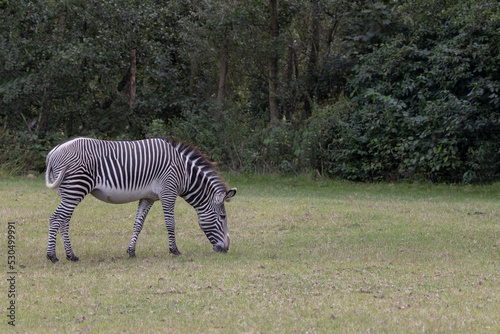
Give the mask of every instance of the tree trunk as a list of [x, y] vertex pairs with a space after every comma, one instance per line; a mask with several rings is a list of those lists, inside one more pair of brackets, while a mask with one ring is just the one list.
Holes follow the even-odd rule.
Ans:
[[48, 130], [49, 124], [48, 119], [51, 112], [51, 107], [49, 99], [45, 97], [44, 96], [43, 101], [41, 104], [41, 108], [38, 120], [38, 123], [35, 132], [38, 136], [39, 139], [44, 139]]
[[295, 108], [296, 95], [296, 91], [294, 83], [293, 78], [297, 79], [298, 75], [298, 70], [297, 57], [296, 52], [294, 46], [294, 40], [291, 36], [288, 41], [288, 55], [286, 71], [285, 92], [282, 97], [285, 100], [281, 102], [283, 107], [286, 118], [290, 119]]
[[228, 43], [227, 39], [225, 39], [222, 47], [222, 51], [220, 61], [220, 71], [219, 84], [217, 97], [217, 101], [219, 108], [223, 108], [222, 107], [225, 102], [226, 98], [227, 85], [227, 81], [229, 65], [229, 50]]
[[129, 105], [130, 109], [133, 109], [135, 103], [136, 91], [136, 51], [134, 48], [131, 52], [130, 69], [130, 77], [129, 98]]
[[270, 10], [271, 30], [271, 53], [269, 69], [269, 99], [270, 119], [271, 125], [276, 124], [279, 118], [278, 89], [278, 64], [279, 60], [278, 49], [279, 27], [278, 18], [278, 11], [277, 0], [270, 0], [269, 3]]
[[317, 68], [319, 55], [320, 41], [320, 29], [319, 8], [317, 0], [312, 0], [311, 13], [312, 26], [311, 33], [311, 47], [307, 71], [307, 96], [305, 97], [304, 114], [304, 118], [307, 119], [311, 114], [311, 103], [314, 97], [317, 83]]
[[199, 72], [199, 67], [197, 57], [193, 54], [191, 54], [189, 58], [190, 60], [190, 78], [189, 83], [190, 95], [191, 97], [195, 97], [198, 93], [197, 88], [197, 83]]

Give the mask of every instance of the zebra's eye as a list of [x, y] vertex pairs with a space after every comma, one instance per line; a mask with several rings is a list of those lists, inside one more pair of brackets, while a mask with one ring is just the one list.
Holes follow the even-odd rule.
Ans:
[[221, 219], [226, 219], [226, 215], [220, 215]]

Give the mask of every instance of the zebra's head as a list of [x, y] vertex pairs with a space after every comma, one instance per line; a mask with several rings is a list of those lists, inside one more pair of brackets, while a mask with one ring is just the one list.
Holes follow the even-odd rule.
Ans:
[[227, 217], [224, 203], [230, 200], [235, 195], [237, 190], [236, 188], [233, 188], [227, 192], [215, 194], [212, 204], [209, 209], [204, 212], [198, 212], [199, 224], [201, 229], [202, 229], [213, 246], [213, 250], [217, 252], [227, 252], [229, 249], [230, 241], [227, 224]]

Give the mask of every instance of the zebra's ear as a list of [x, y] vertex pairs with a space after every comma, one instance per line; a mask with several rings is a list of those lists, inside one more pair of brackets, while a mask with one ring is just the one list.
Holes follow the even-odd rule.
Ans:
[[233, 188], [231, 189], [225, 194], [224, 201], [225, 201], [229, 202], [231, 198], [235, 196], [237, 191], [237, 188]]

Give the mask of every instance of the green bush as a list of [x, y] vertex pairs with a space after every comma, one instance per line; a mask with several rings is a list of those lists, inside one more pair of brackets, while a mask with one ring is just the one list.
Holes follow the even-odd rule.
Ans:
[[181, 138], [196, 145], [214, 161], [218, 162], [223, 169], [229, 169], [234, 171], [255, 172], [290, 172], [297, 173], [308, 167], [308, 158], [304, 159], [302, 140], [303, 127], [294, 127], [290, 122], [281, 121], [275, 126], [269, 126], [266, 121], [255, 117], [252, 113], [239, 110], [231, 110], [221, 111], [213, 106], [205, 105], [195, 107], [191, 106], [184, 109], [181, 118], [172, 120], [167, 124], [160, 120], [153, 121], [148, 128], [147, 133], [163, 133]]
[[437, 13], [446, 24], [435, 26], [432, 20], [415, 25], [404, 23], [394, 29], [405, 32], [397, 34], [387, 41], [372, 47], [372, 52], [359, 56], [359, 64], [349, 82], [353, 91], [352, 103], [356, 106], [349, 115], [347, 122], [351, 135], [339, 151], [333, 152], [331, 158], [347, 168], [339, 174], [343, 177], [362, 180], [423, 178], [437, 182], [464, 182], [469, 183], [490, 182], [500, 177], [500, 92], [498, 44], [491, 41], [500, 41], [498, 21], [486, 21], [482, 27], [467, 20], [456, 20], [450, 13], [456, 10], [470, 10], [473, 17], [478, 7], [468, 8], [468, 4], [458, 3], [445, 13]]
[[45, 172], [45, 157], [52, 147], [66, 139], [62, 134], [52, 133], [42, 140], [35, 135], [29, 134], [20, 131], [15, 132], [0, 130], [0, 141], [2, 144], [0, 147], [0, 165], [3, 174], [21, 174], [28, 171]]

